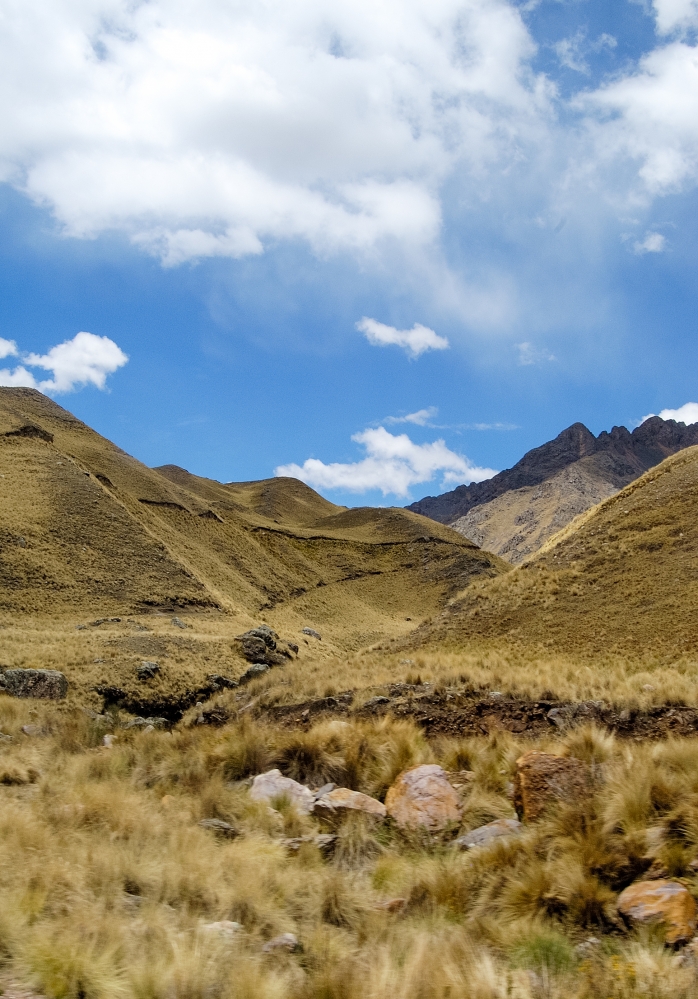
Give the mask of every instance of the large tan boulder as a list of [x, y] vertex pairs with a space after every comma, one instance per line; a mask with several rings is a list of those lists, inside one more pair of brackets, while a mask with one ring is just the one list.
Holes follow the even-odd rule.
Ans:
[[441, 831], [451, 824], [460, 821], [461, 811], [459, 796], [449, 782], [447, 773], [438, 765], [420, 765], [402, 772], [388, 791], [385, 801], [387, 812], [401, 828], [424, 828], [433, 832]]
[[318, 816], [330, 819], [339, 818], [351, 812], [364, 814], [379, 820], [386, 818], [386, 808], [380, 801], [360, 792], [344, 788], [337, 788], [317, 798], [313, 811]]
[[593, 789], [591, 769], [585, 762], [572, 757], [563, 757], [536, 751], [530, 751], [519, 758], [516, 762], [517, 769], [514, 784], [514, 805], [519, 817], [528, 822], [537, 820], [551, 804], [559, 801], [568, 802], [577, 802], [589, 796]]
[[632, 924], [660, 923], [664, 925], [666, 943], [674, 945], [686, 942], [695, 935], [698, 915], [695, 901], [687, 889], [679, 883], [669, 880], [654, 880], [633, 883], [619, 895], [617, 902], [618, 911]]

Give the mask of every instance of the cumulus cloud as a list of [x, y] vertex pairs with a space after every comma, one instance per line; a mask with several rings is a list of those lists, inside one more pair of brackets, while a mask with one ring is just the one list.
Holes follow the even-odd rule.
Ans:
[[411, 330], [399, 330], [394, 327], [381, 323], [371, 318], [364, 317], [356, 326], [357, 330], [362, 331], [371, 345], [378, 346], [385, 346], [394, 345], [405, 349], [411, 358], [416, 358], [428, 350], [439, 350], [448, 349], [450, 345], [448, 339], [439, 335], [433, 330], [416, 322]]
[[355, 434], [351, 439], [365, 447], [366, 456], [362, 460], [352, 463], [325, 463], [318, 459], [307, 459], [302, 465], [294, 464], [279, 466], [274, 475], [295, 477], [319, 490], [342, 489], [346, 491], [360, 493], [378, 489], [385, 495], [391, 494], [408, 499], [410, 486], [431, 481], [440, 472], [443, 488], [455, 484], [482, 481], [497, 473], [493, 470], [472, 465], [467, 458], [450, 450], [442, 439], [430, 443], [416, 444], [406, 434], [392, 435], [383, 426]]
[[648, 253], [660, 253], [664, 251], [666, 247], [666, 239], [662, 234], [655, 232], [647, 232], [643, 241], [635, 241], [633, 248], [635, 253], [641, 255]]
[[430, 420], [434, 419], [438, 414], [438, 409], [432, 406], [401, 417], [391, 416], [387, 417], [383, 422], [389, 424], [399, 424], [408, 423], [420, 426], [427, 426]]
[[[689, 402], [676, 409], [664, 409], [658, 415], [665, 420], [673, 420], [687, 424], [698, 423], [698, 403], [693, 402]], [[642, 418], [642, 423], [656, 414], [649, 414]]]
[[270, 241], [305, 239], [317, 252], [371, 251], [386, 239], [423, 247], [438, 234], [441, 218], [439, 187], [455, 166], [474, 177], [489, 163], [516, 163], [528, 124], [535, 122], [549, 97], [526, 66], [535, 48], [517, 8], [504, 0], [332, 0], [225, 4], [217, 0], [200, 0], [194, 5], [177, 0], [25, 0], [4, 10], [0, 94], [4, 111], [0, 150], [0, 175], [56, 214], [70, 235], [90, 237], [110, 228], [125, 231], [135, 243], [172, 265], [200, 257], [258, 255]]
[[698, 0], [654, 0], [653, 6], [655, 10], [657, 29], [660, 34], [664, 35], [698, 26]]
[[[97, 336], [88, 332], [79, 332], [73, 339], [52, 347], [44, 356], [33, 353], [20, 355], [22, 363], [13, 370], [0, 370], [0, 386], [30, 387], [49, 394], [69, 393], [79, 387], [91, 384], [103, 390], [108, 376], [127, 363], [129, 357], [107, 336]], [[14, 341], [0, 340], [0, 357], [19, 355]], [[52, 378], [40, 380], [26, 368], [39, 368], [52, 373]]]
[[17, 346], [15, 341], [8, 340], [0, 337], [0, 359], [10, 356], [15, 356], [17, 353]]
[[541, 363], [547, 361], [556, 361], [555, 356], [546, 349], [536, 348], [530, 341], [527, 341], [516, 344], [519, 354], [518, 363], [523, 366], [527, 366]]
[[596, 166], [605, 169], [629, 160], [637, 171], [637, 182], [629, 184], [627, 176], [617, 174], [625, 188], [625, 198], [633, 199], [642, 194], [652, 197], [679, 190], [698, 181], [698, 60], [695, 46], [676, 41], [658, 47], [642, 58], [636, 70], [595, 91], [576, 99], [576, 106], [589, 112], [600, 112], [602, 116], [596, 127], [591, 127], [595, 148]]

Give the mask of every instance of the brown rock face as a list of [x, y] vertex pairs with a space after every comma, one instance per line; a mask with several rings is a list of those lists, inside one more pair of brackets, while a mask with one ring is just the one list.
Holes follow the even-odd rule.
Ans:
[[657, 880], [645, 882], [636, 882], [624, 890], [617, 899], [618, 910], [626, 919], [635, 924], [661, 923], [665, 926], [665, 942], [672, 945], [683, 943], [692, 938], [696, 931], [698, 913], [694, 899], [684, 885], [668, 880]]
[[384, 819], [386, 815], [386, 808], [381, 802], [365, 794], [345, 788], [337, 788], [317, 799], [314, 808], [315, 814], [324, 817], [338, 817], [351, 811], [362, 813], [380, 820]]
[[577, 759], [557, 756], [531, 750], [517, 760], [517, 770], [514, 785], [514, 805], [519, 817], [528, 822], [537, 820], [552, 803], [559, 801], [572, 802], [586, 797], [592, 792], [592, 780], [590, 768], [586, 763]]
[[385, 802], [388, 813], [401, 828], [424, 828], [433, 832], [441, 831], [451, 823], [460, 821], [460, 805], [458, 795], [449, 782], [446, 772], [439, 765], [421, 765], [409, 769], [400, 774], [395, 782], [388, 791]]

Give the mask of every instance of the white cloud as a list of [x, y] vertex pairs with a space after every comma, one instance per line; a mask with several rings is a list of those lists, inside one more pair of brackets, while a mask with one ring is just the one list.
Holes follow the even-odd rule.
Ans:
[[17, 353], [17, 346], [15, 341], [8, 340], [0, 337], [0, 359], [10, 356], [15, 356]]
[[[594, 92], [577, 99], [577, 107], [602, 114], [602, 119], [591, 131], [595, 145], [595, 167], [616, 170], [619, 184], [618, 195], [635, 204], [639, 196], [652, 197], [679, 190], [698, 181], [698, 60], [695, 46], [676, 41], [654, 49], [641, 60], [637, 69]], [[624, 160], [629, 160], [638, 174], [634, 183], [620, 168]]]
[[275, 475], [298, 478], [314, 488], [321, 490], [341, 489], [358, 493], [379, 489], [384, 495], [393, 494], [402, 498], [408, 498], [410, 486], [430, 481], [441, 472], [443, 487], [466, 482], [479, 482], [497, 473], [493, 470], [474, 466], [463, 456], [448, 449], [443, 440], [418, 445], [405, 434], [393, 435], [382, 427], [355, 434], [351, 439], [365, 447], [366, 457], [357, 462], [327, 464], [317, 459], [307, 459], [302, 466], [293, 463], [275, 468]]
[[[658, 415], [665, 420], [672, 420], [685, 423], [686, 425], [698, 423], [698, 403], [689, 402], [676, 409], [664, 409]], [[656, 414], [649, 414], [644, 416], [641, 422], [644, 422]]]
[[666, 247], [666, 240], [663, 234], [649, 231], [642, 242], [636, 241], [633, 248], [635, 253], [641, 255], [648, 253], [660, 253], [664, 251]]
[[367, 340], [374, 346], [385, 346], [394, 345], [405, 349], [411, 357], [415, 358], [429, 350], [441, 350], [449, 348], [450, 344], [447, 338], [440, 336], [433, 330], [416, 322], [411, 330], [399, 330], [370, 318], [365, 317], [355, 325], [357, 329], [365, 334]]
[[589, 41], [584, 31], [580, 30], [573, 36], [566, 38], [554, 43], [553, 48], [561, 65], [572, 70], [586, 75], [590, 74], [590, 68], [586, 59], [586, 55], [591, 52], [598, 53], [605, 49], [613, 49], [617, 47], [617, 40], [608, 33], [603, 33], [595, 41]]
[[[0, 385], [30, 387], [46, 393], [66, 393], [90, 383], [103, 390], [108, 375], [114, 372], [127, 363], [129, 357], [111, 340], [105, 336], [100, 337], [88, 332], [80, 332], [72, 339], [53, 347], [43, 356], [32, 353], [21, 355], [22, 364], [12, 371], [8, 369], [0, 370]], [[25, 366], [42, 369], [54, 373], [52, 378], [40, 381]], [[15, 349], [0, 353], [0, 357], [19, 353], [13, 341], [0, 340], [0, 351], [8, 344]]]
[[556, 361], [555, 356], [546, 349], [542, 349], [536, 348], [530, 341], [527, 341], [516, 344], [519, 353], [519, 357], [518, 361], [519, 365], [526, 366], [537, 364], [546, 361]]
[[425, 426], [438, 415], [438, 409], [435, 407], [429, 407], [401, 417], [389, 416], [383, 422], [391, 425], [396, 424], [408, 423], [420, 426]]
[[0, 77], [3, 126], [0, 138], [0, 175], [40, 204], [51, 208], [70, 235], [90, 237], [110, 228], [124, 231], [135, 243], [171, 264], [202, 257], [259, 254], [270, 241], [303, 238], [320, 254], [342, 250], [369, 252], [388, 238], [423, 247], [438, 235], [441, 217], [439, 186], [454, 168], [476, 178], [489, 163], [516, 163], [526, 133], [548, 102], [547, 91], [526, 67], [535, 49], [518, 9], [504, 0], [322, 0], [222, 3], [218, 0], [148, 0], [24, 0], [4, 8]]
[[656, 16], [657, 29], [660, 34], [664, 35], [698, 26], [698, 0], [654, 0], [653, 5]]

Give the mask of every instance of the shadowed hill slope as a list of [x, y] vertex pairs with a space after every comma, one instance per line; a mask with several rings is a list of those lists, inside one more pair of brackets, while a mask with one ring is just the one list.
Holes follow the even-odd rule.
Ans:
[[210, 607], [252, 619], [262, 611], [278, 613], [285, 627], [297, 628], [300, 621], [320, 623], [342, 645], [354, 647], [368, 634], [368, 642], [393, 620], [418, 619], [432, 613], [475, 574], [499, 574], [506, 566], [451, 530], [404, 510], [349, 510], [333, 505], [293, 478], [226, 485], [195, 476], [173, 466], [150, 470], [38, 392], [27, 389], [0, 389], [0, 609], [10, 613], [72, 614], [77, 618], [150, 609]]
[[698, 601], [698, 446], [675, 454], [612, 497], [575, 520], [552, 539], [531, 560], [499, 580], [473, 587], [454, 600], [436, 623], [421, 630], [418, 640], [429, 645], [465, 647], [492, 644], [531, 649], [543, 653], [556, 651], [572, 657], [617, 654], [632, 660], [674, 661], [698, 655], [698, 619], [693, 611]]

